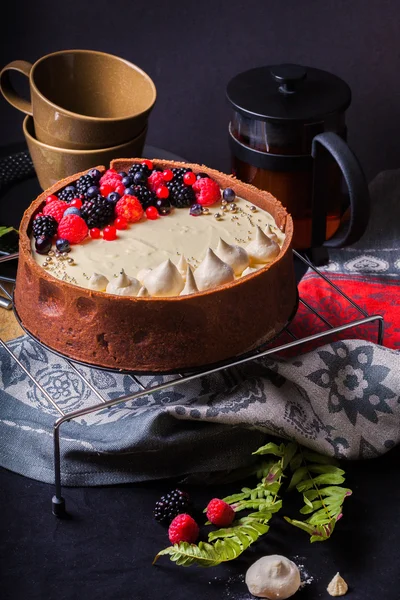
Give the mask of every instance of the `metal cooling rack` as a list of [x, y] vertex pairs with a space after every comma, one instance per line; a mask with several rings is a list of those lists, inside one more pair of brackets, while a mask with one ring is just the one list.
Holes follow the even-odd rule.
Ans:
[[[82, 374], [73, 361], [65, 359], [70, 367], [82, 381], [93, 393], [99, 401], [94, 404], [82, 409], [65, 412], [51, 396], [29, 372], [0, 337], [0, 344], [4, 349], [20, 367], [55, 409], [59, 415], [53, 426], [55, 492], [52, 498], [52, 511], [55, 516], [62, 517], [66, 515], [65, 500], [62, 495], [60, 445], [60, 429], [63, 424], [74, 419], [139, 398], [146, 395], [179, 385], [225, 369], [230, 369], [248, 362], [257, 358], [279, 353], [347, 330], [356, 327], [377, 321], [377, 343], [382, 345], [384, 326], [384, 321], [382, 315], [369, 315], [306, 258], [297, 252], [293, 251], [295, 258], [314, 271], [320, 278], [326, 282], [360, 314], [360, 318], [342, 324], [338, 326], [334, 326], [304, 299], [299, 297], [299, 306], [310, 312], [323, 323], [324, 329], [317, 333], [300, 338], [290, 329], [296, 318], [289, 325], [285, 327], [282, 333], [286, 332], [293, 341], [272, 347], [271, 343], [243, 357], [236, 358], [229, 362], [219, 366], [214, 366], [194, 373], [182, 372], [176, 373], [166, 383], [146, 387], [134, 373], [128, 374], [139, 388], [137, 392], [110, 400], [106, 400]], [[14, 278], [0, 276], [0, 289], [8, 300], [12, 301], [12, 296], [4, 286], [4, 283], [16, 283]], [[18, 258], [18, 254], [0, 257], [0, 263]]]

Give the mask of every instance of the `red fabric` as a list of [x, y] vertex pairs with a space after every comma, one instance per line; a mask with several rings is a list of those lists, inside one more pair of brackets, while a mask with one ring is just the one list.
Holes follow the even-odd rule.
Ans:
[[[400, 350], [400, 283], [396, 278], [358, 275], [347, 276], [343, 274], [331, 273], [326, 273], [327, 277], [343, 292], [370, 315], [378, 314], [384, 316], [384, 330], [383, 345], [396, 350]], [[318, 275], [312, 273], [306, 275], [299, 285], [300, 298], [304, 300], [328, 321], [334, 327], [356, 320], [362, 319], [364, 315], [354, 308], [351, 303]], [[286, 357], [307, 352], [333, 340], [357, 338], [377, 342], [378, 328], [378, 322], [374, 322], [352, 328], [338, 334], [296, 347], [284, 353]], [[315, 333], [327, 330], [328, 326], [324, 323], [300, 302], [299, 309], [290, 329], [297, 337], [302, 338]], [[274, 346], [283, 344], [294, 339], [285, 333], [275, 341]]]

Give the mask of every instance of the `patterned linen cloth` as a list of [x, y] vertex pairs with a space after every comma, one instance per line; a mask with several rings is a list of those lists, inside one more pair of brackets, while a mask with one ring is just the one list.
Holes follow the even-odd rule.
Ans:
[[[148, 395], [110, 409], [61, 425], [61, 447], [62, 481], [64, 485], [98, 485], [139, 481], [191, 474], [207, 480], [212, 473], [219, 476], [252, 463], [251, 453], [271, 436], [296, 440], [308, 447], [324, 453], [350, 459], [370, 458], [386, 452], [400, 441], [400, 355], [394, 348], [399, 348], [398, 285], [400, 266], [396, 229], [400, 221], [400, 172], [389, 172], [379, 176], [370, 186], [374, 208], [370, 227], [364, 239], [354, 247], [332, 253], [332, 260], [326, 271], [337, 276], [338, 286], [357, 284], [358, 301], [369, 310], [370, 293], [370, 274], [374, 273], [380, 287], [377, 305], [390, 319], [388, 339], [392, 348], [382, 347], [365, 340], [370, 332], [362, 332], [364, 339], [337, 340], [297, 357], [259, 360]], [[0, 353], [1, 386], [0, 393], [0, 465], [37, 480], [54, 482], [52, 425], [60, 415], [3, 349]], [[25, 335], [8, 345], [38, 381], [66, 412], [97, 403], [98, 399], [63, 359], [47, 351]], [[129, 376], [78, 366], [92, 385], [106, 400], [138, 391], [138, 384]], [[326, 318], [333, 320], [339, 308], [338, 301], [317, 291], [317, 279], [308, 274], [301, 285], [301, 295], [307, 294], [310, 303], [322, 301]], [[168, 377], [139, 377], [144, 386], [167, 381]], [[297, 333], [310, 333], [310, 323], [303, 321], [297, 327]], [[359, 313], [346, 319], [360, 318]]]

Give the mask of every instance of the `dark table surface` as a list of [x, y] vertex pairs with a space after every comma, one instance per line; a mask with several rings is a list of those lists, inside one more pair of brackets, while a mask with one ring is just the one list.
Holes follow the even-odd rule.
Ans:
[[[286, 555], [301, 566], [307, 582], [295, 597], [304, 600], [329, 598], [325, 587], [336, 572], [340, 571], [349, 584], [348, 600], [400, 600], [400, 564], [397, 556], [400, 534], [400, 486], [398, 472], [400, 449], [396, 448], [383, 457], [369, 461], [346, 463], [347, 486], [353, 489], [353, 494], [345, 503], [344, 518], [339, 521], [331, 539], [322, 543], [310, 544], [305, 533], [292, 527], [279, 515], [274, 516], [270, 532], [232, 563], [208, 569], [178, 567], [163, 556], [154, 567], [152, 560], [157, 551], [169, 545], [166, 530], [153, 520], [152, 513], [155, 501], [177, 483], [172, 481], [97, 488], [64, 488], [69, 519], [59, 521], [51, 513], [52, 486], [31, 480], [0, 468], [0, 597], [4, 600], [35, 599], [143, 600], [160, 598], [167, 600], [207, 599], [248, 600], [252, 598], [244, 582], [244, 574], [252, 562], [263, 555], [276, 553]], [[30, 179], [2, 192], [0, 204], [0, 223], [17, 224], [23, 209], [40, 191], [36, 179]], [[242, 482], [221, 486], [186, 486], [197, 506], [202, 509], [212, 497], [222, 497], [240, 489]]]

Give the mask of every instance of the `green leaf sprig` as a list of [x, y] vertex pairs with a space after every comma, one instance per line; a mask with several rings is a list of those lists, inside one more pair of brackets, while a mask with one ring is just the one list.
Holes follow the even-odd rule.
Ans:
[[15, 232], [19, 231], [14, 228], [14, 227], [0, 226], [0, 237], [1, 237], [12, 231], [17, 231]]
[[195, 544], [181, 542], [160, 551], [154, 559], [153, 564], [162, 556], [168, 555], [172, 561], [181, 566], [196, 566], [211, 567], [235, 559], [269, 530], [269, 523], [273, 515], [282, 509], [282, 500], [279, 495], [287, 469], [293, 474], [285, 491], [296, 490], [303, 495], [305, 505], [299, 512], [311, 516], [302, 521], [285, 517], [287, 522], [307, 532], [310, 536], [310, 542], [323, 541], [329, 538], [337, 521], [342, 517], [342, 506], [345, 498], [352, 493], [349, 489], [336, 485], [344, 481], [344, 471], [338, 467], [335, 460], [305, 449], [295, 443], [280, 444], [268, 443], [252, 454], [274, 457], [262, 462], [257, 471], [257, 476], [262, 480], [253, 488], [243, 487], [240, 492], [227, 497], [223, 500], [231, 505], [236, 513], [246, 510], [253, 511], [235, 520], [230, 527], [215, 530], [208, 533], [208, 541]]

